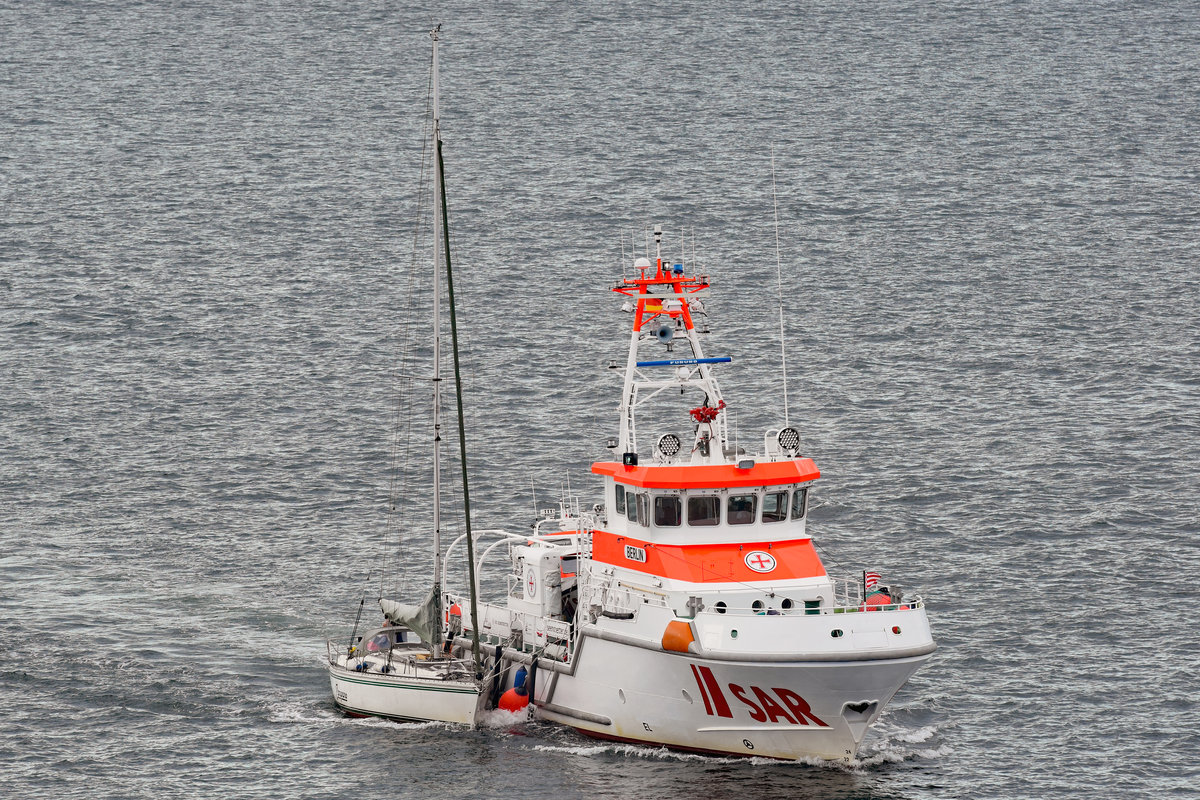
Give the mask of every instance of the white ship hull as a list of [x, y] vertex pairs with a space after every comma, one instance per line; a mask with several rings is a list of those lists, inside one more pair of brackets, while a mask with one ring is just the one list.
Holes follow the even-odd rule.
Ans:
[[540, 676], [536, 691], [540, 716], [601, 738], [660, 745], [693, 751], [785, 759], [851, 759], [856, 755], [866, 730], [907, 679], [929, 658], [928, 654], [894, 659], [755, 663], [708, 660], [688, 655], [639, 648], [617, 642], [587, 638], [574, 673]]

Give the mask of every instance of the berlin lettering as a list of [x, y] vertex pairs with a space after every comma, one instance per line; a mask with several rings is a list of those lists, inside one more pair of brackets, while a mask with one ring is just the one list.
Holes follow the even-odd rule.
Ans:
[[[785, 722], [795, 725], [829, 727], [827, 723], [817, 717], [802, 696], [786, 688], [773, 688], [768, 690], [755, 686], [744, 687], [734, 683], [728, 683], [728, 691], [745, 706], [751, 718], [759, 722]], [[734, 715], [724, 691], [709, 667], [692, 665], [692, 670], [703, 700], [706, 712], [710, 716], [732, 719]]]

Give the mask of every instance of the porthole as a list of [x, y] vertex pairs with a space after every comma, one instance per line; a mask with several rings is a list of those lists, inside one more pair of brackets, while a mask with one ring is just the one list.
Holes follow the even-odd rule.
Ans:
[[843, 631], [840, 629], [832, 629], [831, 632], [831, 638], [839, 638], [843, 636]]
[[752, 609], [754, 613], [760, 615], [764, 613], [764, 609], [765, 605], [761, 600], [757, 600], [752, 603]]
[[737, 639], [738, 637], [738, 632], [736, 629], [732, 629], [730, 633], [732, 639]]
[[714, 609], [718, 614], [722, 614], [726, 613], [727, 606], [725, 602], [722, 601], [715, 604]]
[[781, 603], [781, 608], [785, 611], [790, 611], [793, 607], [793, 601], [789, 598], [784, 598]]

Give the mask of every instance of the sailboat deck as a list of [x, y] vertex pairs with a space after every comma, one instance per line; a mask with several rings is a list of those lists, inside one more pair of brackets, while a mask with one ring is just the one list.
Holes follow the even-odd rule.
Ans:
[[338, 645], [330, 641], [330, 663], [345, 670], [364, 673], [390, 675], [397, 677], [444, 682], [458, 680], [469, 681], [473, 679], [474, 669], [471, 660], [455, 658], [437, 658], [432, 656], [427, 645], [420, 643], [397, 643], [389, 649], [364, 653], [357, 652], [347, 655], [337, 652]]

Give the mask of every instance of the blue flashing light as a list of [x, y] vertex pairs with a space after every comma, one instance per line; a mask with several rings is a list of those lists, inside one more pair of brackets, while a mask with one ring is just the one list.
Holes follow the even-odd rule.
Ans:
[[665, 366], [690, 366], [704, 364], [731, 363], [732, 357], [716, 357], [714, 358], [688, 359], [660, 360], [637, 362], [636, 366], [640, 368], [644, 367]]

